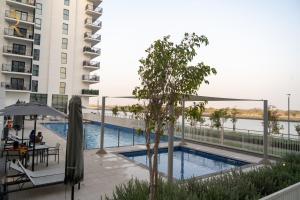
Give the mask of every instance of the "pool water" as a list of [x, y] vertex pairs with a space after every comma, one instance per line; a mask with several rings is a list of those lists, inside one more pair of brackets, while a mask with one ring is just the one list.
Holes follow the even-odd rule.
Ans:
[[[174, 147], [173, 164], [173, 174], [174, 178], [183, 180], [184, 179], [200, 176], [235, 168], [236, 167], [240, 167], [249, 163], [220, 156], [199, 151], [184, 147]], [[139, 151], [135, 152], [126, 152], [121, 154], [138, 163], [148, 166], [148, 159], [146, 155], [146, 151]], [[167, 148], [159, 149], [158, 162], [158, 171], [167, 174], [168, 162], [168, 152]]]
[[[134, 129], [130, 128], [122, 127], [109, 124], [105, 124], [104, 131], [104, 147], [108, 147], [129, 146], [139, 144], [145, 144], [145, 134], [138, 134]], [[100, 131], [101, 123], [84, 123], [84, 133], [86, 149], [92, 149], [100, 147]], [[47, 128], [53, 131], [62, 137], [67, 139], [68, 123], [44, 123], [43, 125]], [[161, 136], [161, 142], [167, 142], [167, 136]], [[154, 135], [151, 136], [153, 141]]]

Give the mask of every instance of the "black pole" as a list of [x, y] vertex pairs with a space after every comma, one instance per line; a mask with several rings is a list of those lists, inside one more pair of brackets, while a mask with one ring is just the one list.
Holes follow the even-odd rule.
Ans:
[[74, 200], [74, 185], [72, 185], [71, 199], [72, 200]]
[[24, 135], [24, 115], [22, 118], [22, 143], [23, 145]]
[[35, 139], [36, 129], [37, 115], [34, 115], [34, 135], [33, 144], [32, 159], [32, 171], [34, 171], [34, 164], [35, 150]]
[[135, 132], [135, 129], [133, 127], [133, 147], [134, 145], [135, 140], [134, 142], [135, 137], [134, 139]]

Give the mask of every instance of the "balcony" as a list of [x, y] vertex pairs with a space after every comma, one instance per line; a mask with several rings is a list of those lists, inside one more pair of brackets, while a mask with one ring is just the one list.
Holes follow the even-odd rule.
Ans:
[[29, 84], [14, 84], [3, 82], [1, 82], [1, 86], [4, 87], [5, 87], [5, 91], [10, 92], [30, 92], [30, 89]]
[[87, 89], [82, 89], [82, 96], [92, 97], [93, 96], [99, 96], [99, 90]]
[[93, 34], [90, 32], [85, 32], [84, 35], [84, 39], [86, 42], [90, 42], [91, 44], [91, 46], [93, 46], [97, 44], [101, 41], [101, 35], [99, 34]]
[[96, 75], [82, 75], [82, 80], [83, 82], [92, 83], [98, 83], [100, 81], [100, 77]]
[[29, 76], [33, 75], [31, 73], [31, 67], [29, 65], [23, 66], [19, 65], [18, 67], [18, 65], [14, 65], [14, 66], [10, 64], [2, 64], [2, 73], [6, 74], [10, 74], [25, 75]]
[[100, 62], [85, 61], [83, 61], [83, 67], [89, 69], [93, 70], [97, 70], [100, 69]]
[[85, 10], [86, 10], [86, 14], [93, 16], [97, 18], [98, 18], [102, 15], [103, 9], [103, 8], [95, 6], [96, 5], [91, 4], [87, 4]]
[[8, 39], [15, 39], [23, 41], [28, 41], [32, 42], [34, 41], [33, 38], [33, 32], [29, 31], [26, 31], [25, 33], [20, 30], [18, 31], [14, 30], [16, 29], [8, 28], [4, 28], [4, 37]]
[[12, 21], [15, 22], [19, 21], [20, 23], [34, 25], [34, 17], [35, 16], [24, 13], [20, 13], [19, 11], [11, 10], [6, 10], [5, 12], [5, 16], [6, 20]]
[[100, 30], [102, 26], [102, 22], [100, 21], [101, 22], [95, 21], [93, 21], [92, 18], [86, 18], [85, 21], [85, 27], [91, 29], [93, 32], [96, 31]]
[[25, 48], [15, 48], [12, 46], [3, 46], [3, 55], [8, 56], [10, 56], [19, 57], [32, 59], [33, 57], [32, 58], [32, 53], [31, 49]]
[[101, 52], [101, 49], [89, 47], [88, 46], [84, 46], [86, 47], [83, 47], [83, 52], [84, 54], [89, 56], [93, 58], [96, 57], [100, 56]]
[[35, 9], [35, 0], [6, 0], [6, 3], [12, 7], [14, 7], [24, 9], [24, 8], [27, 9], [31, 9], [31, 10]]
[[87, 0], [90, 1], [93, 5], [98, 7], [102, 2], [104, 0]]

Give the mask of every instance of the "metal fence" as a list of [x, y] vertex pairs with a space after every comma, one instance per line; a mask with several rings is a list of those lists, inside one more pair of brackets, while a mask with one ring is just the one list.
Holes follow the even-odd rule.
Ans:
[[[252, 152], [259, 153], [263, 153], [263, 133], [255, 131], [247, 130], [247, 132], [242, 130], [235, 130], [237, 131], [229, 130], [224, 130], [224, 137], [222, 141], [221, 134], [222, 130], [220, 130], [206, 126], [200, 127], [185, 126], [185, 139], [201, 142], [224, 146], [232, 148], [240, 149]], [[281, 156], [285, 155], [289, 153], [300, 153], [300, 135], [286, 135], [288, 134], [273, 135], [273, 134], [268, 136], [268, 154], [274, 156]], [[176, 125], [176, 129], [175, 135], [181, 138], [182, 130], [181, 125]]]
[[[204, 126], [195, 126], [185, 125], [185, 139], [197, 142], [205, 143], [237, 149], [263, 154], [263, 132], [254, 130], [242, 129], [237, 129], [234, 131], [229, 128], [224, 128], [224, 135], [222, 140], [221, 135], [221, 129], [212, 128], [206, 125]], [[283, 134], [272, 134], [268, 136], [268, 154], [274, 156], [280, 157], [290, 153], [300, 153], [300, 136], [292, 134], [291, 135]], [[106, 119], [108, 123], [116, 122], [116, 124], [127, 127], [134, 127], [135, 129], [139, 128], [143, 129], [144, 125], [143, 121], [135, 119], [132, 115], [124, 115], [123, 113], [115, 116], [111, 113], [106, 113]], [[177, 138], [181, 138], [182, 134], [182, 127], [180, 123], [176, 123], [175, 132], [174, 134]], [[167, 130], [165, 130], [165, 134], [167, 134]], [[93, 116], [97, 116], [96, 114]]]
[[288, 187], [277, 192], [260, 199], [261, 200], [299, 200], [300, 198], [300, 182], [298, 183], [297, 183]]

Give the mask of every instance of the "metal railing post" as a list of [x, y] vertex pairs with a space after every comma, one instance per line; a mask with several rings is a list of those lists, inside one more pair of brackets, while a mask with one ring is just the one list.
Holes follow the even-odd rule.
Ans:
[[120, 145], [120, 129], [118, 129], [118, 148]]
[[135, 133], [134, 128], [133, 129], [133, 139], [132, 137], [133, 141], [132, 143], [134, 147], [135, 139], [135, 135], [134, 137]]

